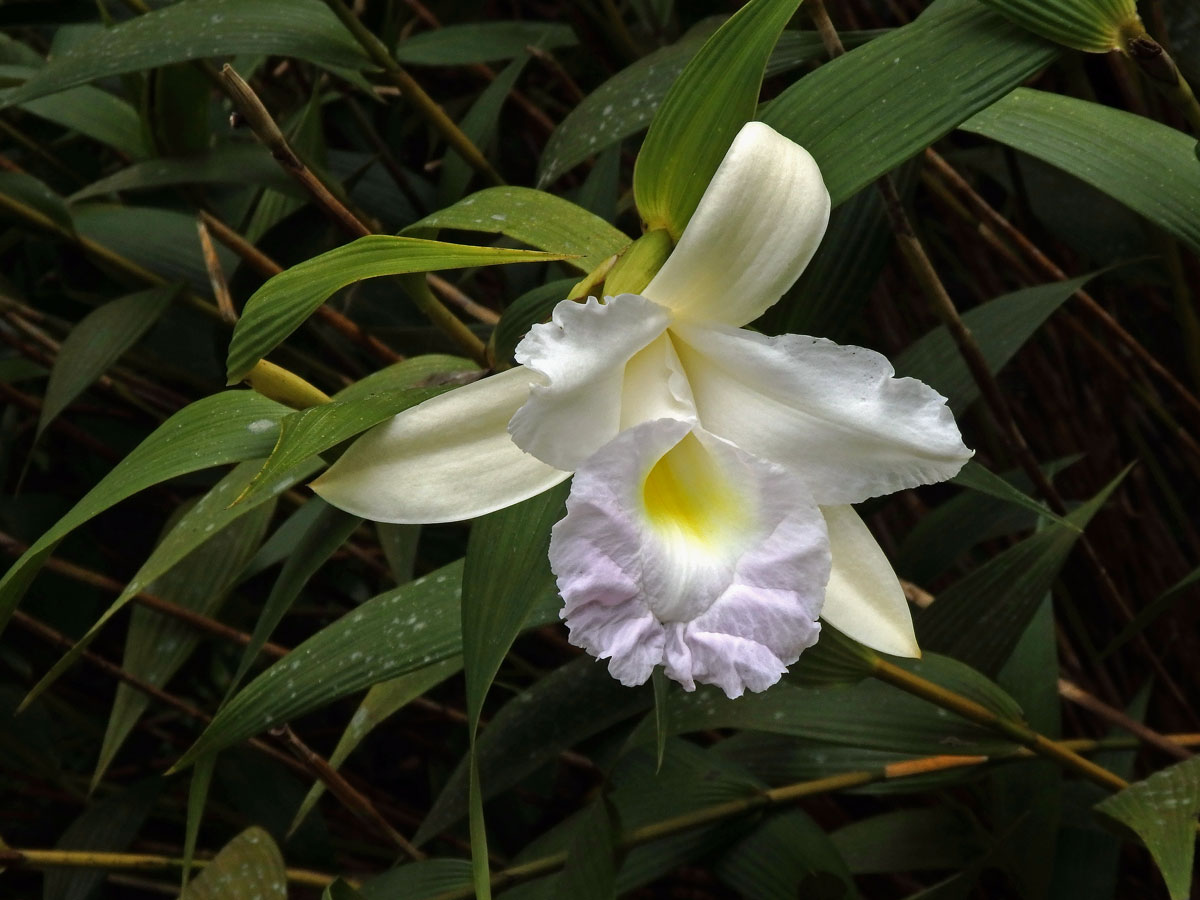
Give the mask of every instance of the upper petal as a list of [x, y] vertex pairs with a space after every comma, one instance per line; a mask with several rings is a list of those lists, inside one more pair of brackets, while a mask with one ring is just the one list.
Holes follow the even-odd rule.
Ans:
[[462, 520], [491, 512], [538, 494], [569, 477], [571, 473], [549, 466], [515, 446], [506, 429], [506, 424], [540, 378], [528, 369], [519, 367], [440, 395], [401, 413], [360, 437], [311, 487], [330, 504], [375, 521], [402, 523], [430, 523]]
[[907, 601], [895, 572], [863, 521], [850, 506], [822, 507], [827, 526], [832, 556], [832, 569], [820, 617], [845, 635], [877, 651], [904, 657], [919, 657], [921, 652], [918, 646]]
[[794, 283], [811, 259], [825, 232], [830, 212], [830, 198], [816, 163], [807, 151], [761, 122], [748, 122], [738, 133], [671, 255], [643, 292], [656, 303], [671, 308], [681, 318], [740, 326], [757, 318]]
[[668, 311], [638, 295], [623, 294], [600, 301], [591, 297], [584, 303], [566, 300], [556, 306], [550, 323], [535, 325], [516, 348], [516, 360], [544, 377], [533, 385], [529, 398], [512, 419], [508, 429], [518, 445], [547, 463], [570, 471], [616, 435], [621, 426], [621, 413], [626, 364], [665, 330], [669, 321]]
[[945, 398], [915, 378], [897, 378], [885, 357], [871, 350], [798, 335], [767, 336], [721, 326], [680, 325], [671, 327], [677, 349], [693, 391], [699, 418], [704, 427], [758, 456], [786, 466], [803, 479], [819, 505], [841, 505], [953, 477], [973, 452], [966, 448]]

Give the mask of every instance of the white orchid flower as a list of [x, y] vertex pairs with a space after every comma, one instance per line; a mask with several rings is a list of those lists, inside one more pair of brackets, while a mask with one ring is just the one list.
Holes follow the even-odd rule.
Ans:
[[425, 402], [364, 435], [312, 486], [326, 501], [369, 519], [413, 523], [452, 521], [484, 514], [536, 495], [575, 473], [565, 518], [554, 527], [550, 550], [572, 642], [609, 661], [610, 672], [626, 685], [646, 682], [656, 664], [690, 691], [696, 682], [718, 684], [730, 697], [767, 688], [818, 638], [818, 616], [852, 638], [890, 655], [920, 655], [900, 582], [850, 503], [954, 476], [970, 456], [943, 397], [919, 381], [897, 377], [885, 358], [870, 350], [799, 335], [768, 337], [742, 328], [776, 302], [806, 267], [825, 232], [831, 203], [816, 163], [805, 150], [761, 123], [751, 122], [739, 132], [677, 245], [642, 293], [559, 303], [548, 324], [534, 326], [516, 350], [521, 366]]

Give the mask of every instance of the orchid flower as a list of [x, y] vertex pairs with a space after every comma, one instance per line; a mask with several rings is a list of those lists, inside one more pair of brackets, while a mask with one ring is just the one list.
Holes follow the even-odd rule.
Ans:
[[717, 684], [731, 697], [769, 687], [819, 634], [818, 617], [870, 647], [895, 655], [919, 656], [905, 597], [893, 570], [850, 503], [954, 476], [970, 456], [944, 398], [918, 380], [897, 377], [885, 358], [870, 350], [799, 335], [768, 337], [741, 327], [761, 316], [795, 282], [814, 254], [826, 228], [831, 201], [816, 164], [806, 151], [760, 122], [740, 130], [672, 253], [641, 293], [560, 302], [548, 323], [534, 326], [516, 349], [520, 366], [425, 402], [362, 436], [313, 486], [327, 502], [378, 521], [420, 523], [466, 519], [533, 497], [574, 474], [565, 517], [553, 528], [550, 553], [572, 642], [609, 661], [610, 673], [626, 685], [644, 683], [657, 664], [690, 691], [697, 682]]

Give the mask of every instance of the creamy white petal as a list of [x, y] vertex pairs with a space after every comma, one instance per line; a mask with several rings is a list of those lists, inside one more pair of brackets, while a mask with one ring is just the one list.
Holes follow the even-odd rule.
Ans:
[[538, 494], [571, 476], [569, 472], [550, 467], [516, 446], [505, 428], [511, 416], [528, 397], [530, 385], [540, 382], [540, 375], [520, 367], [440, 395], [405, 411], [361, 436], [311, 487], [328, 503], [374, 521], [402, 523], [430, 523], [463, 520], [500, 509]]
[[590, 297], [584, 304], [565, 300], [555, 307], [551, 322], [535, 325], [515, 349], [516, 360], [543, 376], [542, 383], [533, 385], [528, 402], [514, 415], [508, 428], [516, 444], [550, 465], [570, 471], [616, 435], [621, 425], [621, 410], [626, 364], [666, 330], [670, 313], [638, 295], [623, 294], [600, 301]]
[[821, 618], [847, 636], [877, 651], [904, 657], [918, 657], [922, 654], [918, 646], [908, 604], [895, 572], [863, 521], [851, 506], [822, 507], [827, 526], [833, 563]]
[[620, 429], [625, 430], [647, 421], [666, 418], [688, 421], [695, 420], [695, 406], [692, 392], [668, 331], [654, 340], [630, 359], [625, 368], [622, 390]]
[[897, 377], [885, 357], [866, 348], [838, 345], [827, 340], [796, 335], [772, 337], [724, 326], [672, 325], [675, 345], [691, 385], [699, 418], [705, 428], [759, 457], [784, 465], [804, 481], [820, 505], [841, 505], [953, 477], [974, 452], [966, 448], [944, 397], [916, 379]]
[[738, 133], [672, 253], [643, 293], [655, 302], [673, 309], [679, 317], [694, 321], [710, 321], [739, 326], [754, 320], [781, 297], [808, 265], [825, 232], [830, 212], [830, 198], [816, 163], [807, 151], [761, 122], [749, 122]]
[[609, 658], [611, 671], [625, 683], [644, 681], [656, 663], [665, 664], [667, 674], [691, 690], [697, 682], [718, 684], [730, 697], [767, 688], [817, 638], [819, 613], [830, 564], [824, 521], [804, 486], [781, 468], [760, 460], [684, 421], [660, 419], [624, 431], [576, 470], [565, 518], [553, 528], [549, 557], [565, 602], [563, 613], [573, 642], [599, 658]]

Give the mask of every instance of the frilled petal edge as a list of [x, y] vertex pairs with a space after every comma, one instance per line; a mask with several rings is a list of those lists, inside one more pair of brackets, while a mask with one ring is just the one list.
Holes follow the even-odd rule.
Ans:
[[827, 228], [831, 201], [816, 162], [807, 151], [761, 122], [748, 122], [738, 133], [669, 258], [642, 293], [653, 301], [672, 309], [680, 319], [718, 322], [738, 327], [754, 320], [781, 297], [807, 267]]
[[781, 469], [682, 421], [661, 419], [624, 431], [576, 470], [566, 516], [553, 529], [549, 558], [565, 603], [563, 613], [573, 643], [610, 662], [610, 672], [625, 684], [642, 684], [657, 664], [689, 691], [698, 683], [718, 684], [729, 697], [767, 689], [818, 636], [817, 618], [830, 568], [824, 521], [802, 484]]
[[887, 358], [866, 348], [839, 345], [827, 340], [798, 335], [770, 337], [740, 329], [684, 323], [672, 326], [675, 345], [692, 388], [698, 416], [704, 427], [759, 457], [784, 465], [805, 482], [819, 505], [842, 505], [953, 477], [973, 454], [965, 445], [945, 398], [917, 379], [897, 378]]
[[533, 385], [528, 400], [512, 419], [508, 429], [518, 445], [547, 463], [571, 470], [616, 435], [621, 426], [626, 365], [666, 330], [670, 313], [639, 295], [623, 294], [601, 300], [589, 297], [586, 302], [562, 301], [554, 308], [551, 322], [535, 325], [516, 348], [516, 360], [542, 376], [542, 381]]
[[330, 504], [375, 521], [399, 523], [432, 523], [462, 520], [492, 512], [541, 493], [569, 477], [571, 473], [551, 467], [516, 447], [506, 429], [509, 419], [528, 396], [530, 385], [541, 382], [539, 375], [520, 367], [440, 395], [406, 411], [363, 435], [310, 487]]
[[896, 574], [875, 539], [851, 506], [822, 507], [828, 530], [832, 559], [832, 569], [820, 617], [847, 636], [877, 651], [901, 657], [919, 657], [921, 652], [918, 646], [908, 604]]

